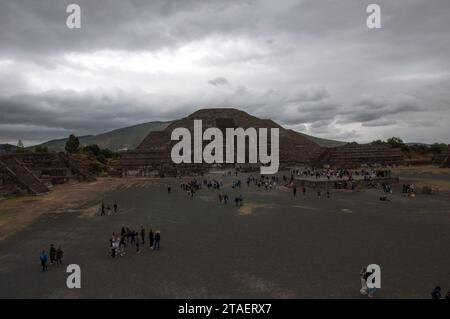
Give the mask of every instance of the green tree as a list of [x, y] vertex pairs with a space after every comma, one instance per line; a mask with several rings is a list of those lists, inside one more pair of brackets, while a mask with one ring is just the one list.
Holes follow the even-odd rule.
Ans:
[[68, 140], [66, 143], [65, 148], [66, 152], [70, 153], [71, 154], [77, 153], [79, 149], [79, 145], [80, 145], [78, 137], [77, 137], [74, 135], [70, 135]]
[[404, 147], [405, 144], [404, 143], [402, 139], [398, 137], [392, 137], [388, 139], [387, 140], [387, 144], [394, 148], [399, 148]]
[[94, 157], [98, 157], [101, 153], [101, 150], [99, 146], [95, 144], [91, 144], [93, 145], [88, 145], [84, 147], [83, 146], [80, 150], [81, 153], [94, 156]]
[[441, 154], [441, 153], [445, 152], [448, 148], [447, 144], [441, 143], [435, 143], [430, 146], [430, 151], [433, 153]]
[[387, 143], [379, 139], [377, 140], [375, 140], [370, 143], [373, 145], [383, 145]]

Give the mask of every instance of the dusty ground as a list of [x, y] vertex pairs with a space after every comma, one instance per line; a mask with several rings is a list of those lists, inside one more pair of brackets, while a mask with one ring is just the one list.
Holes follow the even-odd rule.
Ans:
[[[333, 191], [329, 200], [307, 190], [307, 195], [294, 197], [289, 189], [281, 187], [277, 190], [267, 191], [244, 185], [241, 190], [232, 190], [230, 185], [233, 178], [226, 177], [224, 191], [231, 195], [228, 206], [218, 204], [216, 190], [202, 190], [192, 200], [178, 186], [179, 180], [101, 179], [94, 183], [62, 186], [41, 197], [16, 199], [0, 202], [1, 228], [5, 238], [0, 241], [0, 297], [53, 298], [209, 298], [213, 297], [260, 298], [359, 298], [359, 270], [363, 264], [378, 263], [382, 271], [382, 287], [377, 293], [377, 298], [427, 298], [434, 285], [441, 285], [444, 290], [450, 290], [450, 199], [443, 193], [404, 198], [396, 189], [389, 202], [379, 202], [380, 193], [374, 190], [358, 192]], [[128, 248], [125, 256], [113, 259], [109, 256], [108, 239], [113, 231], [118, 232], [123, 225], [138, 229], [141, 224], [162, 231], [161, 251], [155, 252], [144, 246], [140, 255]], [[73, 290], [67, 289], [65, 268], [52, 266], [47, 273], [41, 273], [38, 258], [40, 251], [49, 247], [50, 243], [61, 245], [66, 252], [64, 262], [80, 264], [82, 271], [82, 289]], [[110, 216], [99, 216], [98, 209], [102, 198], [108, 203], [119, 202], [119, 214]], [[244, 198], [244, 205], [236, 208], [232, 199], [241, 193]], [[437, 174], [437, 181], [447, 182], [444, 174]], [[169, 182], [173, 188], [172, 194], [167, 194], [166, 186]], [[428, 180], [434, 175], [420, 175]]]
[[27, 227], [43, 214], [48, 213], [75, 212], [81, 212], [86, 215], [91, 215], [96, 213], [98, 209], [98, 204], [102, 199], [106, 192], [116, 189], [142, 185], [151, 181], [150, 179], [144, 180], [128, 180], [116, 178], [101, 178], [96, 181], [89, 183], [80, 183], [68, 185], [60, 185], [53, 188], [51, 192], [40, 196], [18, 197], [8, 199], [0, 201], [0, 240], [4, 239], [14, 233]]

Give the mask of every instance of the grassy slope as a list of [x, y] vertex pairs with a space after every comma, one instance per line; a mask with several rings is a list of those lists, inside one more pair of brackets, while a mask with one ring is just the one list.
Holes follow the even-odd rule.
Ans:
[[[96, 144], [102, 148], [107, 148], [114, 151], [117, 151], [121, 149], [132, 149], [136, 148], [149, 132], [154, 131], [162, 130], [170, 124], [170, 122], [150, 122], [128, 127], [127, 127], [96, 135], [79, 137], [80, 143], [84, 146], [92, 144]], [[346, 144], [345, 142], [324, 139], [300, 133], [299, 133], [314, 142], [321, 146], [330, 147], [340, 146]], [[67, 140], [65, 137], [64, 139], [52, 140], [40, 145], [45, 146], [51, 151], [63, 151]]]

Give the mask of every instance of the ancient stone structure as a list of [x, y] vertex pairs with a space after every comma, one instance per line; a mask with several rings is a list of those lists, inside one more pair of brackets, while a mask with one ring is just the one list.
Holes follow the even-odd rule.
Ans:
[[436, 165], [440, 167], [450, 167], [450, 145], [449, 145], [446, 151], [445, 151], [440, 154], [435, 155], [432, 160], [433, 165]]
[[62, 153], [57, 154], [51, 153], [46, 154], [24, 153], [18, 154], [0, 156], [0, 196], [21, 195], [35, 195], [48, 192], [51, 187], [56, 184], [60, 184], [72, 181], [90, 181], [96, 178], [89, 173], [75, 160], [71, 157]]
[[400, 149], [396, 148], [391, 148], [383, 145], [363, 144], [351, 143], [343, 146], [332, 148], [325, 148], [317, 158], [313, 160], [313, 167], [321, 167], [328, 166], [332, 168], [354, 168], [366, 165], [373, 166], [391, 166], [403, 164], [404, 157]]
[[182, 119], [172, 122], [164, 131], [151, 132], [143, 141], [136, 150], [128, 152], [121, 157], [121, 165], [124, 176], [169, 176], [202, 174], [207, 170], [217, 167], [236, 167], [242, 170], [259, 170], [259, 164], [210, 164], [174, 164], [170, 157], [172, 146], [177, 142], [170, 139], [172, 130], [181, 127], [186, 128], [193, 132], [194, 120], [202, 120], [203, 130], [212, 127], [220, 128], [225, 134], [225, 128], [235, 128], [239, 127], [245, 129], [252, 127], [256, 129], [263, 128], [278, 128], [280, 135], [280, 152], [279, 157], [281, 169], [296, 165], [310, 165], [311, 159], [317, 156], [321, 150], [320, 146], [295, 131], [285, 129], [271, 120], [257, 118], [237, 109], [223, 108], [219, 109], [206, 109], [200, 110]]

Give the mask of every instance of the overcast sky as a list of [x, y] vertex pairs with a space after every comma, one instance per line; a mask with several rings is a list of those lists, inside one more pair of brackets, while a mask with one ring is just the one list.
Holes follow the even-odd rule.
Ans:
[[[259, 117], [270, 118], [287, 127], [315, 136], [350, 141], [366, 142], [398, 135], [408, 142], [450, 142], [450, 1], [446, 0], [340, 0], [221, 1], [169, 0], [128, 1], [124, 0], [26, 0], [0, 0], [0, 142], [16, 143], [20, 138], [28, 145], [73, 134], [86, 135], [155, 120], [170, 120], [185, 116], [200, 108], [215, 107], [236, 107]], [[378, 3], [382, 10], [382, 29], [371, 30], [366, 27], [366, 8], [369, 3]], [[68, 29], [66, 25], [68, 3], [78, 3], [81, 8], [81, 29]]]

